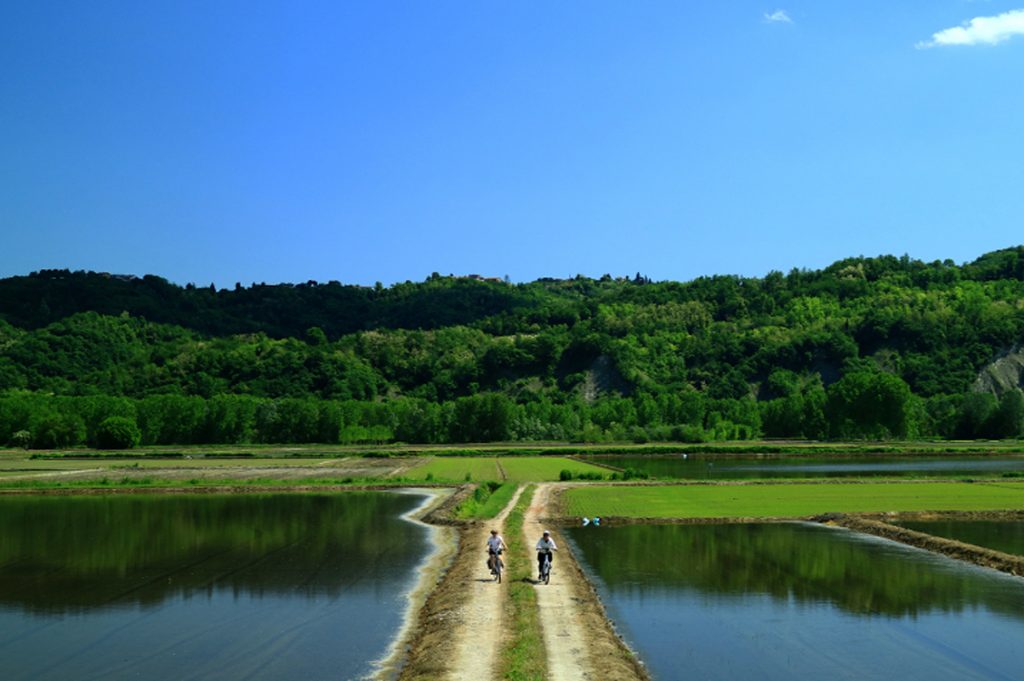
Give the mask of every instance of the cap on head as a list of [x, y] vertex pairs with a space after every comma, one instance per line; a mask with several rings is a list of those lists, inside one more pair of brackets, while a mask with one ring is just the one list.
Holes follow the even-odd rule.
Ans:
[[543, 534], [545, 536], [549, 536], [550, 534], [550, 532], [548, 531], [544, 531]]

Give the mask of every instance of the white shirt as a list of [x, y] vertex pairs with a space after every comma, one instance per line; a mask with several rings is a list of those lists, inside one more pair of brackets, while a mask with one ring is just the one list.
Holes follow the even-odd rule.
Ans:
[[542, 551], [557, 550], [557, 547], [552, 538], [545, 539], [542, 537], [537, 543], [536, 547], [537, 551]]
[[504, 543], [503, 538], [499, 535], [490, 535], [487, 541], [488, 548], [493, 551], [498, 551], [504, 548]]

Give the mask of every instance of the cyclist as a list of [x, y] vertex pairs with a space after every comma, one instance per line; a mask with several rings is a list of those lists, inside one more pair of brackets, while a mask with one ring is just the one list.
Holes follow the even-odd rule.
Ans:
[[550, 532], [545, 530], [541, 539], [537, 542], [536, 549], [537, 551], [539, 578], [543, 580], [543, 568], [545, 557], [553, 564], [553, 552], [557, 550], [557, 547], [551, 536]]
[[492, 529], [487, 541], [488, 559], [488, 567], [494, 572], [494, 565], [496, 561], [500, 561], [500, 556], [503, 551], [508, 549], [503, 538], [496, 529]]

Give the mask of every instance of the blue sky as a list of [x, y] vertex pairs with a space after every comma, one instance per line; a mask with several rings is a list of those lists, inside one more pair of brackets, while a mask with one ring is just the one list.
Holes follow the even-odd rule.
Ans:
[[744, 0], [370, 1], [320, 2], [37, 2], [0, 6], [0, 277], [49, 267], [161, 275], [179, 283], [335, 280], [363, 284], [425, 279], [431, 272], [509, 276], [516, 282], [549, 276], [645, 274], [657, 280], [821, 267], [845, 256], [889, 254], [964, 262], [990, 250], [1021, 243], [1024, 196], [1024, 0], [779, 0], [778, 4]]

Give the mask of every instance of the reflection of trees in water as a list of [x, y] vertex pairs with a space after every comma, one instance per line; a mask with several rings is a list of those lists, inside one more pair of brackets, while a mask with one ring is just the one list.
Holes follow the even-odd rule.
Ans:
[[103, 497], [4, 499], [0, 505], [0, 603], [38, 611], [64, 612], [110, 605], [157, 604], [175, 593], [194, 597], [224, 589], [252, 595], [276, 594], [336, 596], [370, 574], [386, 573], [418, 560], [426, 543], [421, 529], [397, 518], [419, 502], [415, 496], [355, 492], [335, 495]]
[[1024, 590], [1018, 584], [997, 583], [968, 568], [949, 569], [943, 562], [933, 562], [880, 542], [859, 540], [852, 535], [811, 526], [788, 524], [753, 525], [639, 525], [571, 533], [582, 550], [587, 561], [610, 588], [617, 590], [683, 588], [719, 594], [768, 594], [778, 599], [811, 602], [827, 601], [844, 610], [855, 613], [912, 616], [933, 611], [959, 611], [967, 607], [984, 606], [992, 610], [1024, 618]]
[[1016, 555], [1024, 556], [1024, 521], [961, 521], [942, 520], [938, 521], [903, 521], [894, 524], [913, 530]]

